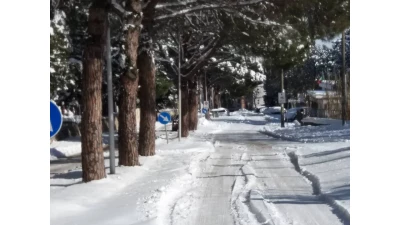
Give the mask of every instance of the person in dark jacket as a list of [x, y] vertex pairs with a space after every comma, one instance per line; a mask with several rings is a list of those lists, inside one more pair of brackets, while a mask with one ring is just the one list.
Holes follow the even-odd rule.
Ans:
[[302, 120], [304, 117], [304, 109], [299, 109], [301, 110], [298, 110], [294, 119], [295, 120], [297, 120], [303, 127], [304, 123], [302, 121]]

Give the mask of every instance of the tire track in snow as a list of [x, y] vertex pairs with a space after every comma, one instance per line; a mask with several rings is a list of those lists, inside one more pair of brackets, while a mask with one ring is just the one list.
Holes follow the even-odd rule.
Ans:
[[196, 189], [199, 184], [197, 181], [196, 176], [201, 163], [206, 163], [212, 154], [208, 152], [195, 155], [195, 160], [190, 160], [191, 162], [187, 169], [186, 168], [186, 173], [181, 176], [174, 179], [167, 187], [160, 199], [158, 207], [159, 213], [158, 218], [159, 224], [168, 224], [172, 225], [183, 224], [190, 224], [190, 210], [196, 199]]
[[253, 190], [256, 184], [257, 180], [257, 175], [255, 170], [249, 165], [252, 160], [248, 157], [247, 153], [243, 153], [241, 157], [240, 161], [247, 161], [244, 165], [240, 167], [237, 173], [237, 177], [232, 185], [231, 206], [232, 207], [235, 224], [240, 225], [245, 225], [249, 224], [254, 225], [262, 224], [269, 225], [273, 225], [271, 220], [268, 216], [270, 215], [263, 215], [263, 212], [259, 211], [255, 205], [250, 201], [250, 197]]

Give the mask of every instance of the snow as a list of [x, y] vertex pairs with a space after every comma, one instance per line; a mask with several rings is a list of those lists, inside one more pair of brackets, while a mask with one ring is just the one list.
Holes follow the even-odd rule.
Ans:
[[326, 97], [327, 96], [331, 97], [338, 96], [338, 94], [336, 92], [332, 91], [317, 90], [313, 90], [311, 91], [307, 91], [308, 95], [312, 96], [314, 98], [321, 99]]
[[299, 166], [303, 173], [307, 173], [311, 177], [318, 183], [319, 188], [322, 197], [327, 199], [327, 201], [332, 201], [335, 206], [341, 213], [350, 215], [350, 142], [330, 142], [328, 143], [319, 143], [297, 144], [287, 145], [284, 147], [280, 146], [275, 149], [283, 150], [287, 153], [294, 152], [298, 157]]
[[315, 118], [308, 118], [303, 120], [303, 122], [309, 121], [318, 122], [324, 121], [320, 124], [327, 124], [329, 125], [311, 126], [312, 125], [304, 126], [299, 126], [294, 123], [285, 123], [285, 127], [282, 128], [280, 123], [271, 123], [262, 128], [260, 132], [265, 132], [269, 134], [285, 138], [285, 139], [290, 140], [301, 142], [346, 142], [350, 141], [350, 124], [347, 124], [343, 127], [340, 120], [329, 119]]
[[[181, 197], [183, 191], [187, 190], [196, 185], [194, 175], [198, 172], [196, 164], [206, 157], [215, 150], [212, 143], [202, 140], [204, 127], [210, 127], [206, 121], [200, 119], [198, 135], [183, 139], [180, 143], [176, 138], [166, 145], [166, 140], [156, 139], [156, 156], [138, 158], [142, 166], [132, 167], [118, 167], [116, 175], [109, 175], [104, 179], [83, 184], [80, 177], [81, 168], [71, 170], [67, 173], [55, 174], [51, 180], [51, 210], [50, 214], [51, 224], [144, 224], [150, 220], [157, 224], [168, 224], [169, 214], [177, 199]], [[73, 146], [71, 142], [57, 142], [54, 146], [72, 149], [76, 149], [80, 142]], [[187, 210], [183, 206], [182, 213]], [[109, 164], [106, 159], [106, 168]]]
[[57, 157], [52, 159], [54, 159], [62, 157], [62, 158], [74, 156], [79, 156], [81, 152], [81, 144], [80, 139], [74, 138], [73, 138], [63, 141], [53, 141], [50, 146], [50, 157]]
[[[80, 163], [76, 163], [68, 167], [59, 157], [72, 156], [80, 153], [80, 139], [73, 139], [51, 143], [51, 151], [60, 155], [51, 154], [50, 195], [51, 199], [50, 222], [55, 225], [70, 224], [124, 224], [151, 225], [178, 224], [310, 224], [311, 220], [318, 224], [341, 224], [340, 220], [332, 212], [332, 208], [325, 202], [332, 201], [336, 204], [335, 208], [350, 213], [349, 191], [350, 187], [349, 158], [350, 152], [349, 125], [342, 127], [335, 120], [313, 119], [319, 122], [329, 122], [330, 125], [310, 127], [306, 126], [300, 127], [288, 122], [285, 128], [280, 128], [280, 123], [267, 121], [264, 115], [245, 110], [233, 112], [230, 116], [221, 116], [208, 121], [203, 117], [198, 119], [198, 130], [191, 132], [189, 137], [178, 140], [175, 132], [169, 132], [170, 139], [168, 145], [164, 136], [156, 139], [156, 155], [149, 157], [139, 157], [141, 166], [131, 167], [117, 167], [114, 175], [109, 175], [109, 159], [105, 160], [107, 178], [82, 184]], [[301, 141], [307, 140], [315, 143], [286, 142], [263, 134], [258, 131], [265, 131]], [[319, 182], [320, 197], [313, 195], [311, 182]], [[294, 154], [298, 156], [298, 161], [301, 171], [296, 171], [290, 159]], [[155, 128], [163, 130], [163, 125], [157, 122]]]
[[136, 26], [133, 24], [125, 24], [123, 28], [124, 32], [125, 31], [129, 29], [134, 29]]
[[281, 118], [281, 115], [279, 114], [274, 114], [272, 115], [265, 115], [264, 117], [266, 121], [273, 122], [280, 122]]
[[220, 111], [224, 111], [228, 109], [222, 108], [217, 108], [215, 109], [210, 110], [214, 112]]
[[165, 125], [160, 123], [160, 122], [157, 121], [155, 127], [156, 130], [159, 130], [165, 127]]

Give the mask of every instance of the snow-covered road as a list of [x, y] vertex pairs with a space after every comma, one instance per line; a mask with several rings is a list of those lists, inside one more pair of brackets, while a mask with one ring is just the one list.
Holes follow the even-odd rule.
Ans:
[[281, 145], [286, 145], [287, 143], [269, 138], [256, 132], [247, 130], [242, 133], [220, 133], [214, 135], [215, 150], [202, 165], [201, 173], [195, 179], [205, 179], [198, 188], [198, 206], [190, 218], [191, 224], [205, 225], [210, 224], [302, 224], [306, 225], [321, 224], [343, 224], [339, 215], [335, 215], [335, 210], [328, 205], [323, 199], [313, 194], [313, 187], [307, 179], [296, 171], [288, 156], [283, 151], [273, 150], [272, 146]]
[[[187, 224], [200, 225], [225, 224], [246, 225], [272, 224], [277, 225], [296, 224], [303, 225], [348, 224], [350, 211], [349, 150], [349, 142], [323, 143], [297, 143], [276, 139], [259, 132], [264, 126], [270, 126], [262, 118], [250, 117], [211, 122], [200, 119], [198, 130], [180, 142], [173, 137], [168, 145], [163, 138], [157, 139], [156, 144], [157, 156], [139, 158], [142, 166], [131, 168], [117, 167], [117, 175], [110, 175], [105, 179], [85, 184], [81, 184], [79, 162], [63, 163], [60, 159], [52, 163], [51, 186], [51, 224], [123, 224], [182, 225]], [[110, 163], [106, 160], [106, 168]]]

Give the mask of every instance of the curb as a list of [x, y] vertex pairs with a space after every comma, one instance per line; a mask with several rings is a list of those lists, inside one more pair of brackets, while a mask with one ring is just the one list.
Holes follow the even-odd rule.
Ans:
[[294, 138], [286, 137], [282, 135], [279, 135], [269, 131], [263, 130], [264, 131], [259, 131], [259, 133], [267, 135], [272, 137], [275, 138], [284, 140], [289, 141], [296, 142], [305, 143], [307, 142], [301, 141], [299, 140]]

